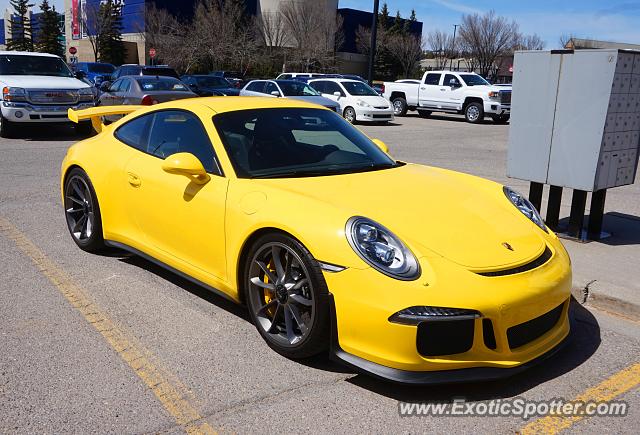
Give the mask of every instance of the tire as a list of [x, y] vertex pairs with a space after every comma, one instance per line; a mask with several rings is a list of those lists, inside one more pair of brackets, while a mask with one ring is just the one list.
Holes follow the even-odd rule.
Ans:
[[103, 250], [105, 246], [103, 237], [101, 217], [99, 205], [95, 191], [89, 178], [85, 172], [79, 168], [73, 168], [68, 174], [65, 180], [64, 189], [64, 201], [65, 215], [67, 226], [72, 238], [78, 247], [83, 250], [89, 252], [97, 252]]
[[499, 124], [505, 124], [509, 121], [510, 117], [510, 115], [506, 114], [504, 115], [492, 115], [492, 120], [493, 118], [494, 123]]
[[[329, 344], [330, 318], [327, 286], [318, 263], [304, 246], [290, 236], [279, 233], [271, 233], [260, 237], [251, 247], [246, 258], [241, 279], [243, 291], [252, 320], [257, 330], [270, 347], [285, 357], [296, 359], [305, 358], [327, 351]], [[279, 265], [273, 258], [279, 258]]]
[[471, 102], [465, 107], [464, 112], [465, 118], [467, 122], [475, 124], [483, 122], [484, 116], [484, 112], [483, 105], [477, 102]]
[[408, 109], [406, 99], [402, 97], [397, 97], [392, 100], [392, 104], [394, 111], [394, 115], [397, 116], [405, 116], [407, 112]]
[[91, 122], [84, 121], [79, 123], [74, 126], [76, 134], [80, 136], [90, 136], [92, 135], [94, 131]]
[[431, 111], [423, 110], [418, 110], [418, 115], [423, 118], [429, 118], [432, 112]]
[[15, 136], [15, 132], [16, 128], [14, 123], [8, 120], [0, 113], [0, 137], [5, 138], [12, 138]]
[[343, 116], [346, 120], [352, 124], [356, 123], [356, 114], [355, 110], [351, 107], [346, 107], [343, 112]]

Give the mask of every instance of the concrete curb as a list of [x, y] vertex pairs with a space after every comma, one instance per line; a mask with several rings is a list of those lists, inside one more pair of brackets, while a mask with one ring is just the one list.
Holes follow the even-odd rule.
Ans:
[[590, 290], [588, 285], [585, 287], [572, 287], [572, 294], [579, 303], [587, 307], [592, 307], [612, 315], [620, 317], [630, 321], [640, 323], [640, 306], [602, 293]]

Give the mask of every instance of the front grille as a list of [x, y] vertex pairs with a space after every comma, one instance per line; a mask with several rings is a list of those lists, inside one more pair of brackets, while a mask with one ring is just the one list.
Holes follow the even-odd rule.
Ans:
[[538, 257], [532, 261], [526, 264], [513, 268], [502, 270], [493, 271], [485, 272], [478, 272], [479, 275], [490, 277], [493, 277], [509, 275], [525, 272], [536, 268], [544, 264], [551, 259], [552, 253], [548, 247], [546, 247], [543, 253]]
[[486, 318], [482, 320], [483, 332], [483, 340], [486, 347], [490, 349], [496, 349], [497, 346], [495, 336], [493, 325], [490, 319]]
[[500, 100], [501, 104], [509, 104], [511, 103], [511, 99], [512, 91], [504, 91], [504, 90], [499, 92], [500, 94]]
[[509, 346], [512, 350], [525, 345], [542, 336], [552, 329], [558, 322], [562, 313], [564, 304], [560, 304], [559, 306], [544, 314], [536, 318], [512, 327], [507, 330], [507, 335]]
[[373, 113], [372, 118], [377, 119], [386, 119], [391, 117], [391, 115], [389, 114], [380, 115], [382, 114], [374, 114]]
[[430, 356], [447, 355], [463, 353], [469, 350], [473, 346], [474, 327], [475, 319], [464, 319], [462, 320], [454, 320], [424, 321], [419, 324], [417, 330], [417, 337], [416, 344], [419, 354], [423, 356]]
[[33, 91], [28, 91], [28, 97], [29, 101], [34, 104], [76, 104], [78, 101], [78, 95], [77, 91], [69, 90], [37, 90]]

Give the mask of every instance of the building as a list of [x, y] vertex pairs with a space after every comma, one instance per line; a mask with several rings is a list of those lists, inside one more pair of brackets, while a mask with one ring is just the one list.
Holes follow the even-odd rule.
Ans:
[[[7, 8], [4, 12], [3, 16], [0, 20], [0, 50], [6, 49], [6, 42], [12, 38], [10, 22], [12, 18], [13, 12], [12, 8]], [[32, 30], [32, 38], [35, 44], [37, 43], [40, 29], [40, 18], [42, 14], [40, 12], [34, 13], [32, 8], [30, 8], [29, 12]], [[58, 13], [58, 23], [64, 35], [64, 14]], [[64, 36], [63, 36], [60, 41], [64, 47], [66, 43]], [[15, 18], [19, 18], [16, 15]]]
[[638, 44], [623, 43], [617, 42], [603, 41], [590, 39], [572, 38], [565, 44], [565, 49], [572, 49], [576, 50], [583, 49], [623, 49], [640, 50], [640, 45]]

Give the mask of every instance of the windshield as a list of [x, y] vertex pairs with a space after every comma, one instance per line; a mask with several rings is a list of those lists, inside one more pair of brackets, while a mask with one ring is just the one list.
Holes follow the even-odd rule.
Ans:
[[57, 57], [34, 56], [24, 55], [0, 55], [0, 75], [34, 75], [64, 77], [73, 77], [72, 73], [64, 61]]
[[111, 73], [115, 70], [114, 66], [110, 64], [106, 64], [95, 63], [91, 64], [88, 64], [88, 71], [92, 73], [110, 74]]
[[334, 112], [321, 109], [291, 108], [271, 108], [234, 111], [214, 115], [213, 120], [238, 177], [245, 178], [279, 178], [321, 176], [386, 169], [399, 165], [383, 152], [365, 135]]
[[373, 89], [368, 85], [362, 82], [356, 81], [352, 82], [341, 82], [341, 83], [349, 94], [355, 96], [378, 96], [379, 94]]
[[474, 74], [460, 74], [460, 76], [467, 86], [482, 85], [489, 85], [489, 84], [485, 79], [478, 75]]
[[320, 94], [304, 82], [286, 81], [279, 81], [277, 82], [285, 96], [319, 96]]
[[203, 88], [228, 88], [233, 87], [228, 80], [222, 77], [210, 76], [205, 76], [203, 77], [197, 77], [195, 78], [198, 85]]
[[149, 91], [188, 91], [187, 87], [181, 82], [179, 80], [167, 77], [161, 77], [159, 78], [144, 78], [136, 79], [141, 88], [144, 92]]

